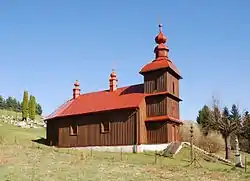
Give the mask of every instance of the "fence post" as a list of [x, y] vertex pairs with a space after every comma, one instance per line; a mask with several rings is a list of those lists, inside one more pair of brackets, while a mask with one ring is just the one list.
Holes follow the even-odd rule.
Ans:
[[92, 152], [92, 147], [91, 147], [90, 152], [90, 154], [91, 158], [93, 153]]
[[247, 171], [247, 158], [245, 154], [245, 174]]
[[154, 163], [156, 164], [157, 162], [157, 151], [155, 149], [155, 155], [154, 153], [155, 157]]
[[83, 153], [81, 151], [81, 160], [83, 160]]
[[120, 153], [120, 157], [121, 161], [123, 160], [122, 155], [122, 149], [121, 147]]
[[194, 162], [193, 161], [193, 155], [194, 157], [193, 152], [193, 124], [191, 124], [190, 129], [190, 163]]

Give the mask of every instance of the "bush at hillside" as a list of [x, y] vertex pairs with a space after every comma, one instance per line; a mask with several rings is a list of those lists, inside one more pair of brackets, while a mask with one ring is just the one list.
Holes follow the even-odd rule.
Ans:
[[219, 151], [224, 149], [224, 141], [221, 135], [216, 132], [212, 132], [210, 133], [206, 136], [203, 135], [199, 126], [197, 123], [189, 121], [186, 121], [183, 125], [180, 130], [181, 137], [181, 141], [189, 142], [190, 140], [190, 131], [191, 123], [193, 123], [193, 141], [194, 145], [199, 147], [202, 149], [211, 153], [215, 153]]

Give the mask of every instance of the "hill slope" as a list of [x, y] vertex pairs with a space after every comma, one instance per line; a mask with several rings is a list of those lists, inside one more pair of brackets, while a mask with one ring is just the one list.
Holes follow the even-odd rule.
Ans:
[[84, 151], [69, 149], [59, 149], [46, 146], [32, 141], [45, 136], [45, 129], [25, 129], [6, 124], [0, 122], [0, 180], [9, 180], [13, 181], [18, 180], [44, 180], [48, 181], [53, 180], [99, 180], [110, 181], [114, 180], [118, 181], [129, 180], [158, 181], [171, 179], [172, 180], [248, 180], [250, 177], [250, 169], [246, 175], [242, 170], [237, 169], [235, 172], [231, 167], [215, 163], [206, 162], [201, 160], [199, 161], [203, 168], [193, 168], [193, 166], [187, 167], [189, 152], [184, 149], [176, 155], [175, 159], [160, 157], [157, 158], [157, 163], [155, 163], [155, 157], [153, 153], [134, 154], [130, 153], [109, 153]]
[[[17, 118], [21, 119], [22, 117], [22, 113], [20, 112], [11, 111], [11, 110], [0, 109], [0, 117], [1, 115], [10, 116], [14, 116], [12, 117]], [[36, 115], [35, 119], [39, 121], [41, 120], [41, 116], [40, 115]]]

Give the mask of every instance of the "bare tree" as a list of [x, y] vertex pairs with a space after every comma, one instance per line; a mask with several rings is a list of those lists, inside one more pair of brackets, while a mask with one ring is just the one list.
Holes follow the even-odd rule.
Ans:
[[222, 136], [224, 140], [225, 144], [225, 159], [229, 159], [230, 151], [230, 137], [232, 133], [236, 131], [237, 127], [237, 126], [236, 122], [230, 120], [230, 118], [229, 111], [227, 107], [224, 108], [223, 111], [220, 110], [218, 100], [215, 100], [214, 98], [213, 108], [212, 106], [211, 112], [209, 117], [211, 129], [218, 131]]

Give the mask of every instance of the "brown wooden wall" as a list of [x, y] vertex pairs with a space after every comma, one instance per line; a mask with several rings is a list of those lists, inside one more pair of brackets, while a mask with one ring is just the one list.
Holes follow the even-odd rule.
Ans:
[[158, 116], [168, 115], [178, 119], [180, 118], [179, 107], [179, 102], [170, 97], [168, 97], [165, 95], [160, 95], [156, 96], [151, 96], [146, 98], [146, 111], [147, 117]]
[[180, 118], [179, 109], [179, 102], [169, 97], [167, 99], [167, 109], [168, 107], [167, 112], [168, 115], [178, 119]]
[[[167, 91], [179, 97], [179, 79], [170, 72], [165, 69], [161, 70], [158, 70], [153, 72], [149, 72], [145, 74], [144, 75], [144, 92], [146, 93], [150, 93]], [[155, 84], [157, 84], [156, 86], [155, 88]]]
[[150, 144], [158, 144], [167, 143], [168, 141], [168, 125], [166, 121], [155, 121], [150, 122], [146, 122], [147, 134], [147, 143]]
[[[162, 92], [166, 91], [178, 97], [179, 97], [179, 79], [166, 69], [162, 69], [164, 70], [159, 70], [151, 72], [144, 74], [144, 92], [147, 93], [151, 93]], [[157, 95], [150, 97], [146, 97], [147, 117], [158, 116], [169, 115], [171, 116], [179, 119], [179, 105], [178, 101], [176, 101], [163, 95]], [[157, 87], [155, 87], [155, 82], [157, 82]]]
[[50, 121], [47, 122], [46, 133], [46, 137], [49, 145], [57, 145], [58, 143], [58, 139], [59, 131], [58, 126], [57, 126], [55, 121], [52, 122]]
[[151, 121], [153, 122], [146, 122], [147, 134], [147, 144], [159, 144], [168, 143], [174, 141], [178, 141], [180, 140], [179, 129], [180, 129], [179, 125], [172, 123], [169, 121], [160, 121], [155, 122]]
[[176, 141], [180, 141], [180, 125], [174, 124], [176, 123], [170, 123], [169, 121], [168, 125], [168, 129], [167, 127], [168, 131], [168, 140], [169, 142]]
[[[132, 145], [136, 143], [137, 138], [136, 134], [138, 134], [135, 129], [137, 129], [136, 125], [136, 121], [137, 115], [135, 110], [119, 110], [117, 111], [107, 112], [81, 116], [76, 116], [72, 117], [64, 118], [60, 120], [56, 120], [56, 125], [59, 129], [59, 142], [58, 146], [63, 147], [69, 147], [76, 146], [80, 147], [89, 146], [99, 146], [122, 145]], [[110, 133], [101, 133], [100, 129], [100, 125], [101, 121], [106, 121], [106, 120], [110, 121]], [[78, 132], [77, 136], [70, 136], [70, 123], [74, 121], [78, 124]]]
[[147, 115], [147, 117], [158, 116], [162, 116], [167, 114], [167, 96], [165, 95], [157, 95], [159, 96], [154, 96], [146, 97], [146, 105], [147, 111], [146, 109]]
[[[144, 77], [144, 91], [145, 93], [149, 93], [158, 92], [167, 91], [167, 86], [166, 88], [167, 82], [167, 75], [166, 70], [157, 70], [159, 71], [150, 72], [145, 74]], [[157, 82], [157, 88], [155, 91], [155, 82]]]
[[165, 73], [168, 75], [166, 75], [167, 79], [167, 90], [168, 92], [173, 94], [178, 97], [179, 97], [179, 80], [169, 72]]
[[146, 103], [147, 102], [143, 101], [140, 106], [139, 113], [139, 132], [138, 130], [139, 134], [139, 142], [137, 143], [142, 144], [147, 144], [147, 131], [145, 122], [147, 114], [146, 116]]

